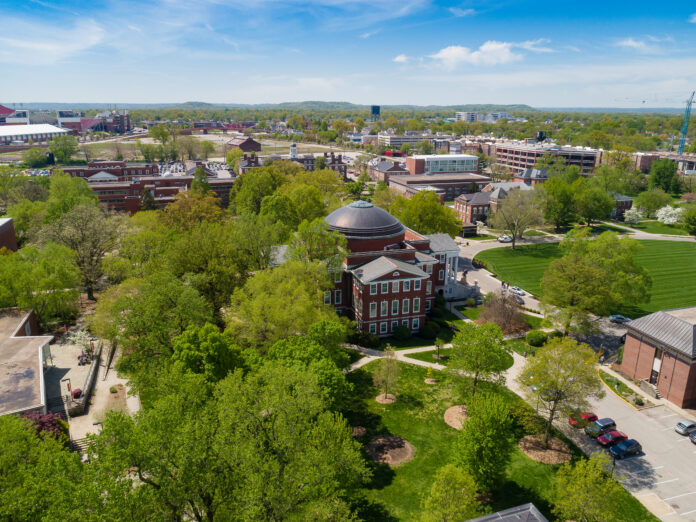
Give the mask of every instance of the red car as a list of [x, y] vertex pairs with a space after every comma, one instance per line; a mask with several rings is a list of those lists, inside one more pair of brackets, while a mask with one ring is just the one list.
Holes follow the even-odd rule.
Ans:
[[574, 427], [581, 428], [584, 426], [597, 420], [598, 418], [596, 414], [589, 412], [573, 412], [569, 418], [569, 424]]
[[611, 446], [628, 439], [627, 435], [623, 433], [618, 431], [612, 430], [602, 435], [597, 438], [597, 442], [601, 445], [606, 447]]

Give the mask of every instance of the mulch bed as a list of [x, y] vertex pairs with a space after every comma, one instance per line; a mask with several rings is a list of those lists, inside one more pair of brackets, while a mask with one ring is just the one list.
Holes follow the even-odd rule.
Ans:
[[395, 435], [379, 436], [372, 440], [366, 447], [366, 452], [369, 457], [376, 462], [386, 464], [392, 467], [396, 467], [413, 459], [415, 452], [414, 446], [404, 439]]
[[561, 464], [570, 461], [572, 456], [571, 452], [567, 445], [560, 439], [552, 436], [549, 440], [548, 448], [543, 447], [543, 435], [527, 435], [520, 440], [518, 446], [528, 457], [535, 461], [547, 464]]
[[469, 416], [465, 405], [457, 405], [449, 408], [445, 411], [444, 415], [444, 419], [447, 424], [452, 427], [458, 430], [461, 430], [463, 425], [463, 421], [469, 418]]
[[394, 395], [390, 394], [379, 394], [375, 399], [378, 403], [383, 404], [391, 404], [395, 402], [396, 401], [396, 397]]

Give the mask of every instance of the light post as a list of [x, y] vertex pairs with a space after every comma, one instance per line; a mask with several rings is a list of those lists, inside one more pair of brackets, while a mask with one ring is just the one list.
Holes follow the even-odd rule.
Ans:
[[70, 417], [69, 410], [72, 394], [71, 386], [71, 382], [70, 378], [66, 378], [61, 380], [61, 382], [67, 382], [67, 389], [68, 393], [66, 402], [65, 403], [66, 420], [68, 423], [68, 428], [69, 442], [72, 447], [72, 439], [70, 429]]

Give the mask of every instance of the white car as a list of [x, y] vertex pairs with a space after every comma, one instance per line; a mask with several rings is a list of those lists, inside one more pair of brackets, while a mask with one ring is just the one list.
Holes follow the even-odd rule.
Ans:
[[510, 236], [508, 235], [498, 236], [498, 241], [502, 243], [511, 243], [513, 240], [514, 239]]
[[523, 290], [516, 286], [511, 286], [513, 287], [509, 287], [509, 291], [514, 294], [521, 296], [527, 295], [526, 294]]

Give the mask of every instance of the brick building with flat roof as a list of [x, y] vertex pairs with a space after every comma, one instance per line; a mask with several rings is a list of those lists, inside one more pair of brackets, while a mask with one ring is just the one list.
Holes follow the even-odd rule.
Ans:
[[656, 387], [662, 396], [682, 408], [696, 408], [696, 307], [685, 308], [659, 311], [632, 321], [626, 324], [627, 331], [622, 360], [617, 368], [632, 378], [643, 381]]
[[103, 173], [111, 175], [113, 177], [98, 176], [95, 181], [101, 177], [103, 181], [113, 180], [116, 181], [127, 181], [134, 178], [157, 175], [159, 171], [158, 165], [153, 163], [133, 164], [118, 160], [110, 160], [90, 161], [85, 165], [61, 167], [63, 171], [69, 174], [73, 177], [80, 177], [90, 181], [95, 175]]
[[368, 165], [368, 174], [373, 181], [381, 181], [388, 183], [390, 176], [408, 175], [411, 173], [398, 162], [387, 160], [379, 160]]
[[443, 201], [449, 201], [453, 200], [458, 196], [464, 193], [477, 192], [481, 191], [491, 180], [489, 177], [478, 174], [454, 174], [391, 176], [389, 180], [389, 187], [395, 190], [408, 199], [422, 190], [433, 190], [440, 194]]
[[478, 173], [478, 157], [466, 154], [437, 154], [433, 155], [415, 155], [406, 158], [406, 168], [412, 174], [451, 174], [474, 173]]
[[12, 218], [0, 218], [0, 249], [5, 248], [11, 251], [16, 251], [17, 247], [16, 234]]
[[384, 210], [364, 201], [356, 201], [331, 213], [324, 219], [330, 230], [338, 231], [346, 237], [349, 251], [342, 263], [342, 271], [334, 273], [334, 289], [325, 293], [323, 303], [333, 305], [338, 313], [355, 320], [358, 329], [383, 337], [390, 336], [397, 326], [404, 326], [416, 333], [425, 323], [427, 314], [433, 306], [436, 294], [451, 295], [458, 271], [458, 245], [446, 234], [422, 235], [403, 226], [400, 221]]

